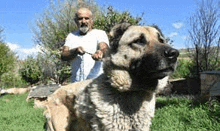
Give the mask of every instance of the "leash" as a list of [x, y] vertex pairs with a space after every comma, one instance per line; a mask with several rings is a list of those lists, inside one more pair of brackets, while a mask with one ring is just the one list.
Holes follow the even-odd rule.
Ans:
[[[93, 54], [86, 51], [84, 52], [92, 56]], [[100, 61], [103, 61], [103, 59], [100, 59]]]
[[88, 54], [90, 55], [94, 55], [93, 54], [86, 51], [84, 52]]

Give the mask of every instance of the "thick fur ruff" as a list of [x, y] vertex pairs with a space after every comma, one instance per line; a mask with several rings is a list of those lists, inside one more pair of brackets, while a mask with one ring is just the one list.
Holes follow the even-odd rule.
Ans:
[[[116, 25], [110, 33], [111, 39], [111, 47], [107, 56], [104, 60], [104, 74], [95, 79], [71, 84], [58, 90], [48, 98], [48, 103], [45, 115], [48, 120], [48, 130], [55, 130], [60, 131], [64, 130], [85, 131], [148, 131], [151, 124], [151, 119], [154, 115], [155, 109], [155, 105], [156, 93], [166, 86], [169, 74], [175, 69], [176, 61], [179, 54], [178, 51], [172, 48], [168, 45], [159, 29], [151, 26], [143, 27], [145, 26], [132, 26], [126, 23], [124, 24]], [[63, 109], [63, 113], [59, 111]]]

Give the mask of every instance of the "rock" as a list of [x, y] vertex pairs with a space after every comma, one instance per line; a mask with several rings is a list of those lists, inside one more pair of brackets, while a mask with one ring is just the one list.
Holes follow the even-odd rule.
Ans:
[[46, 98], [51, 94], [61, 87], [62, 86], [58, 84], [54, 84], [54, 85], [37, 86], [36, 86], [31, 89], [29, 94], [27, 100], [31, 98], [39, 98], [43, 99], [41, 98]]

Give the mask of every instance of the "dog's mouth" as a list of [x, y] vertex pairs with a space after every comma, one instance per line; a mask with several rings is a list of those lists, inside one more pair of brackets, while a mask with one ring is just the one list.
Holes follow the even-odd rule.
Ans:
[[150, 73], [148, 74], [152, 74], [150, 75], [152, 79], [153, 78], [161, 79], [171, 74], [175, 69], [175, 68], [171, 66], [166, 68], [162, 69], [148, 72]]
[[171, 67], [168, 67], [164, 69], [162, 69], [157, 71], [158, 73], [163, 72], [173, 72], [174, 71], [174, 67], [170, 66]]

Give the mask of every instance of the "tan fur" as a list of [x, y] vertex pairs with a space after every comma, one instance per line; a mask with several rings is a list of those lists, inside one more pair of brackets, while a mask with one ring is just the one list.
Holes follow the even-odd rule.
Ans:
[[172, 48], [166, 43], [163, 40], [161, 32], [156, 27], [131, 26], [128, 24], [121, 24], [115, 26], [110, 33], [111, 39], [111, 47], [107, 56], [104, 60], [104, 74], [95, 79], [78, 82], [62, 87], [50, 96], [45, 104], [47, 109], [44, 113], [47, 119], [47, 130], [56, 131], [67, 131], [71, 130], [78, 131], [130, 131], [134, 130], [143, 131], [148, 131], [151, 124], [151, 118], [154, 116], [155, 108], [156, 93], [163, 89], [166, 85], [168, 80], [168, 76], [175, 66], [176, 58], [178, 54], [168, 57], [163, 54], [167, 52]]
[[30, 91], [30, 88], [11, 88], [2, 90], [1, 91], [0, 93], [2, 94], [6, 93], [13, 94], [22, 94], [26, 93]]

